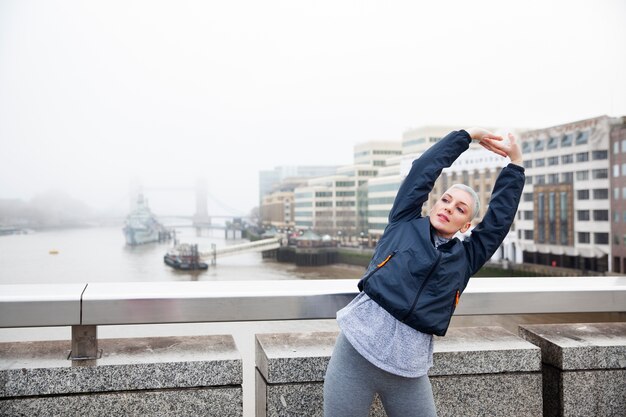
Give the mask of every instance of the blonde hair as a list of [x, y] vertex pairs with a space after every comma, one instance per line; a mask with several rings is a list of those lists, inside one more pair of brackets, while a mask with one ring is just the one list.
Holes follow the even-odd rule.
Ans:
[[470, 220], [473, 220], [478, 214], [480, 210], [480, 201], [478, 196], [476, 192], [470, 187], [464, 184], [458, 183], [449, 187], [449, 189], [456, 188], [466, 192], [471, 196], [473, 201], [472, 214]]

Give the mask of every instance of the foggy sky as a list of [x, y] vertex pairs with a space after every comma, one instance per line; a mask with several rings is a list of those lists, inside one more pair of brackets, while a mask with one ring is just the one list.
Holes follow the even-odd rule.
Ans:
[[280, 165], [351, 164], [354, 144], [370, 140], [400, 140], [405, 129], [430, 124], [446, 124], [460, 128], [476, 125], [540, 128], [601, 115], [626, 116], [626, 1], [473, 1], [422, 2], [410, 1], [119, 1], [0, 1], [0, 198], [28, 198], [51, 189], [60, 189], [90, 205], [104, 209], [127, 206], [130, 181], [138, 178], [146, 187], [158, 187], [151, 198], [159, 202], [154, 211], [193, 211], [193, 197], [189, 191], [164, 192], [167, 187], [193, 187], [198, 177], [207, 178], [210, 194], [223, 204], [209, 203], [211, 212], [247, 213], [258, 202], [258, 171]]

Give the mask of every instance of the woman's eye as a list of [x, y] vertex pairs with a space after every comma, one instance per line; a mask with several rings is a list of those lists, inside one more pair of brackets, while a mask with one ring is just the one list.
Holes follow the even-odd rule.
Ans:
[[464, 210], [461, 208], [457, 208], [457, 209], [460, 213], [464, 213]]

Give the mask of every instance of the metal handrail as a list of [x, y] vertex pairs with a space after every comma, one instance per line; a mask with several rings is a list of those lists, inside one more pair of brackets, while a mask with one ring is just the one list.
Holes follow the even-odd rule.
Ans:
[[[0, 285], [0, 328], [9, 327], [73, 326], [73, 338], [83, 337], [90, 341], [88, 350], [93, 353], [92, 339], [97, 343], [96, 325], [151, 324], [197, 322], [253, 321], [312, 319], [330, 319], [357, 294], [357, 279], [345, 280], [210, 281], [202, 282], [140, 282], [65, 284]], [[460, 315], [596, 312], [626, 312], [626, 276], [613, 277], [478, 278], [472, 279], [462, 297], [455, 314]], [[79, 340], [73, 340], [73, 351], [78, 349]]]

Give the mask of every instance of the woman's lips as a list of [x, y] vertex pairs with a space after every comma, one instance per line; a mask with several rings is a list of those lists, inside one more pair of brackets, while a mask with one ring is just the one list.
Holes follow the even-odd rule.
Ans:
[[445, 221], [445, 222], [449, 222], [449, 218], [445, 215], [443, 214], [438, 214], [438, 217]]

